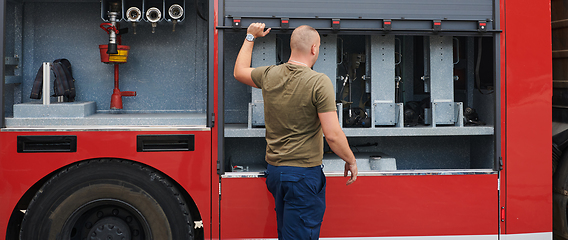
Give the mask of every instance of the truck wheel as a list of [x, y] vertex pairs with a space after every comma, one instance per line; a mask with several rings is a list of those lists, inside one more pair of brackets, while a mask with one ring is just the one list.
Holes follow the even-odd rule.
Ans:
[[193, 239], [193, 223], [185, 202], [175, 187], [165, 178], [155, 170], [129, 161], [105, 159], [77, 163], [62, 170], [44, 184], [34, 197], [29, 206], [23, 220], [19, 238], [23, 240], [40, 239], [59, 240], [108, 239], [143, 240], [154, 239]]

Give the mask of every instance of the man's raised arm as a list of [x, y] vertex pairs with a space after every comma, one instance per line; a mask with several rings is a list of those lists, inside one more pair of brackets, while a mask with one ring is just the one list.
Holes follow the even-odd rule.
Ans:
[[[257, 87], [255, 83], [252, 81], [251, 74], [253, 68], [250, 67], [251, 63], [251, 59], [254, 43], [254, 39], [260, 37], [264, 37], [270, 32], [270, 28], [264, 31], [265, 23], [252, 23], [247, 29], [247, 37], [244, 42], [240, 50], [235, 63], [234, 72], [234, 77], [240, 82], [248, 85], [253, 87]], [[248, 35], [252, 35], [252, 37]]]

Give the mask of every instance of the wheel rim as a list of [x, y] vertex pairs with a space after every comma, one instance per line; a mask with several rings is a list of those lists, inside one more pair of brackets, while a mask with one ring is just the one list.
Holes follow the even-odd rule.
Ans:
[[115, 217], [105, 217], [96, 222], [87, 235], [89, 239], [95, 239], [99, 240], [108, 239], [117, 239], [124, 240], [131, 239], [131, 235], [130, 228], [125, 221], [119, 218]]
[[76, 209], [65, 222], [59, 239], [82, 240], [86, 239], [91, 240], [107, 240], [111, 239], [116, 240], [145, 240], [152, 239], [151, 230], [147, 221], [137, 208], [126, 202], [116, 199], [98, 199], [89, 202]]

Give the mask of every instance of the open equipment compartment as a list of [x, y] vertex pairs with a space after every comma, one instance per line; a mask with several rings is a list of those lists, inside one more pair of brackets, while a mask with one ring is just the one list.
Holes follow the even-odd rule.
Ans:
[[[119, 64], [120, 90], [128, 90], [126, 94], [122, 91], [122, 109], [110, 109], [115, 69], [114, 62], [102, 63], [99, 47], [109, 44], [111, 20], [109, 15], [111, 0], [96, 1], [84, 0], [53, 1], [48, 0], [7, 0], [6, 9], [4, 110], [6, 128], [58, 128], [62, 127], [95, 128], [114, 126], [206, 126], [208, 107], [208, 80], [208, 53], [209, 23], [198, 16], [208, 13], [208, 2], [203, 0], [187, 1], [157, 0], [163, 15], [153, 29], [143, 10], [148, 1], [133, 0], [113, 1], [117, 4], [116, 29], [128, 29], [127, 33], [120, 32], [121, 44], [129, 47], [126, 61]], [[43, 62], [51, 62], [62, 57], [71, 61], [76, 93], [75, 102], [60, 102], [54, 97], [50, 98], [51, 105], [43, 105], [41, 100], [29, 99], [36, 74]], [[137, 7], [140, 11], [140, 18], [129, 19], [126, 13], [131, 7]], [[175, 9], [175, 19], [166, 12], [175, 3], [184, 10]], [[50, 74], [53, 87], [54, 74]]]
[[[306, 24], [318, 29], [321, 36], [320, 55], [313, 69], [329, 76], [335, 86], [340, 122], [359, 163], [359, 170], [365, 174], [375, 175], [394, 174], [429, 174], [436, 171], [442, 174], [494, 173], [498, 169], [499, 133], [499, 66], [499, 30], [494, 27], [499, 4], [489, 0], [479, 1], [463, 0], [455, 1], [441, 0], [418, 4], [413, 1], [386, 2], [382, 1], [332, 2], [324, 4], [318, 1], [250, 1], [224, 0], [223, 22], [219, 24], [223, 71], [220, 75], [224, 90], [224, 146], [222, 170], [232, 177], [240, 175], [249, 177], [252, 172], [261, 175], [266, 166], [264, 159], [265, 146], [263, 104], [261, 91], [241, 84], [232, 77], [234, 62], [246, 33], [246, 27], [253, 22], [263, 22], [273, 29], [270, 34], [256, 40], [252, 58], [252, 68], [287, 62], [289, 55], [289, 39], [293, 28]], [[324, 170], [330, 176], [343, 171], [343, 162], [325, 145]]]

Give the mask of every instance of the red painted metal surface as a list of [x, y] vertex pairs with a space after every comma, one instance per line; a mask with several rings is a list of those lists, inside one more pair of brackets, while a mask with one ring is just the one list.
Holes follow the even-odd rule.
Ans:
[[[211, 176], [210, 180], [211, 182], [211, 208], [209, 209], [210, 213], [210, 231], [205, 231], [205, 238], [209, 237], [209, 239], [220, 239], [219, 234], [219, 176], [217, 172], [217, 162], [219, 158], [218, 154], [219, 148], [218, 144], [220, 140], [218, 137], [219, 133], [219, 129], [218, 124], [216, 124], [212, 129], [212, 139], [211, 144], [212, 152], [212, 156], [210, 168]], [[219, 98], [218, 86], [219, 84], [218, 74], [219, 68], [219, 59], [218, 36], [219, 31], [216, 29], [210, 29], [213, 33], [213, 76], [213, 80], [214, 90], [213, 94], [214, 98], [213, 106], [215, 115], [214, 118], [215, 123], [219, 123], [220, 121], [217, 116], [219, 116], [218, 110]], [[213, 9], [214, 14], [213, 20], [213, 26], [218, 26], [218, 1], [214, 0]]]
[[[501, 81], [500, 90], [500, 94], [501, 98], [499, 99], [501, 108], [497, 110], [500, 115], [500, 122], [497, 122], [501, 128], [500, 130], [501, 140], [501, 157], [502, 161], [505, 162], [507, 158], [507, 150], [506, 119], [507, 119], [506, 110], [506, 55], [505, 57], [506, 47], [505, 43], [506, 37], [505, 14], [505, 6], [504, 4], [505, 0], [500, 0], [500, 26], [498, 26], [503, 32], [499, 35], [500, 39], [499, 38], [501, 62], [499, 63], [500, 71], [501, 75], [499, 76]], [[504, 220], [504, 211], [506, 204], [506, 171], [500, 171], [500, 200], [499, 204], [501, 212], [500, 215], [500, 229], [501, 229], [500, 233], [506, 233], [506, 226]]]
[[[126, 131], [82, 131], [78, 132], [0, 132], [0, 203], [0, 236], [5, 236], [8, 221], [13, 209], [24, 193], [34, 184], [47, 175], [73, 162], [95, 158], [119, 158], [137, 161], [157, 169], [170, 177], [180, 184], [191, 196], [197, 205], [204, 223], [206, 233], [210, 231], [211, 187], [211, 132], [207, 131], [186, 132], [182, 131], [152, 131], [148, 132]], [[77, 135], [77, 152], [73, 153], [16, 153], [16, 139], [18, 135]], [[195, 151], [187, 152], [136, 152], [136, 136], [143, 134], [195, 134]]]
[[504, 234], [544, 232], [552, 232], [552, 211], [551, 130], [551, 115], [552, 81], [550, 7], [550, 1], [508, 0], [503, 0], [504, 11], [502, 11], [502, 69], [504, 76], [502, 76], [503, 99], [502, 104], [504, 141], [502, 145], [504, 161], [503, 204], [505, 211]]
[[[457, 235], [498, 235], [498, 214], [497, 174], [484, 174], [482, 175], [459, 175], [395, 176], [367, 176], [359, 177], [356, 183], [350, 186], [345, 186], [346, 179], [341, 177], [327, 177], [327, 207], [321, 232], [322, 237], [422, 236]], [[259, 238], [276, 237], [276, 218], [274, 210], [274, 202], [266, 187], [264, 178], [223, 178], [222, 183], [221, 222], [221, 239], [244, 238]]]

